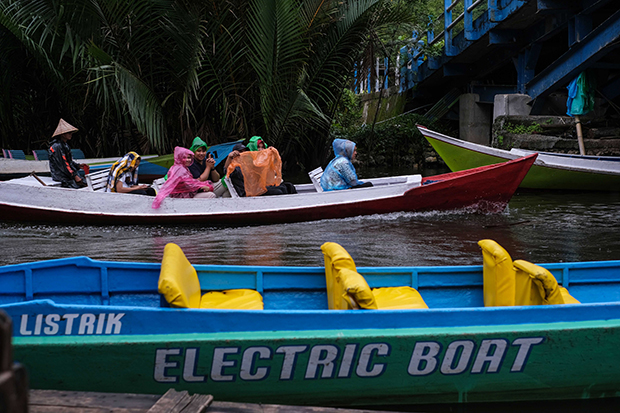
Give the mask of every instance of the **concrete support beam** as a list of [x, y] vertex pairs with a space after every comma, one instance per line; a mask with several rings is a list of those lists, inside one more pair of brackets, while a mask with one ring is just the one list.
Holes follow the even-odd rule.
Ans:
[[491, 106], [479, 103], [479, 95], [475, 94], [462, 94], [459, 100], [459, 135], [461, 139], [471, 142], [486, 145], [490, 144], [492, 120], [491, 117]]
[[529, 116], [532, 107], [527, 104], [532, 100], [530, 96], [523, 94], [499, 94], [494, 97], [493, 114], [492, 120], [494, 121], [499, 116]]

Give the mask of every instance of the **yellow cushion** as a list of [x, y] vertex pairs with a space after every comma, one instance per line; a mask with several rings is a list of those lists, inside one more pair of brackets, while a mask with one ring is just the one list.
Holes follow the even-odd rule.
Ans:
[[249, 310], [263, 310], [263, 299], [260, 293], [254, 290], [246, 289], [234, 289], [236, 290], [215, 291], [206, 293], [202, 297], [200, 304], [200, 309], [226, 309]]
[[571, 295], [565, 287], [560, 287], [561, 294], [565, 304], [580, 304], [580, 302]]
[[493, 240], [487, 239], [477, 242], [482, 249], [483, 259], [483, 294], [485, 306], [511, 306], [515, 305], [515, 292], [516, 288], [515, 277], [515, 272], [512, 263], [512, 259], [505, 249]]
[[379, 310], [412, 309], [427, 309], [428, 307], [417, 290], [408, 286], [403, 286], [399, 287], [393, 287], [379, 288], [371, 289]]
[[351, 304], [346, 298], [346, 293], [337, 275], [340, 270], [345, 269], [355, 272], [357, 272], [354, 261], [345, 249], [337, 243], [327, 242], [321, 246], [324, 255], [328, 305], [328, 309], [347, 309], [351, 308]]
[[199, 308], [201, 300], [201, 293], [199, 280], [195, 269], [188, 261], [180, 247], [174, 243], [170, 243], [165, 246], [158, 285], [158, 290], [172, 307], [189, 308]]
[[524, 288], [516, 299], [516, 305], [564, 304], [567, 303], [580, 303], [571, 296], [565, 288], [559, 286], [556, 279], [548, 270], [544, 268], [523, 260], [515, 260], [514, 264], [517, 279], [524, 284], [529, 283], [529, 288]]
[[342, 297], [348, 305], [346, 309], [377, 309], [378, 307], [374, 295], [363, 276], [356, 272], [346, 268], [342, 268], [338, 273], [336, 277], [339, 278], [338, 284], [342, 285], [343, 289]]

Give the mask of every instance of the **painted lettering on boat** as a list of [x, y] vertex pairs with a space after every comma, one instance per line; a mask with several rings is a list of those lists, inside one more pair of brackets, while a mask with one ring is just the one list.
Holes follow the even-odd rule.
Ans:
[[38, 314], [34, 315], [22, 314], [21, 317], [19, 333], [23, 336], [54, 335], [100, 335], [121, 334], [122, 322], [121, 320], [125, 313], [102, 313], [98, 314], [84, 313], [80, 314], [76, 313], [70, 314]]
[[[181, 381], [188, 383], [212, 382], [257, 381], [272, 378], [285, 381], [302, 378], [308, 380], [357, 377], [362, 378], [377, 378], [386, 371], [392, 349], [389, 343], [371, 343], [363, 345], [350, 343], [343, 346], [329, 344], [309, 345], [287, 345], [274, 348], [267, 346], [251, 346], [244, 350], [237, 346], [214, 348], [211, 354], [201, 356], [199, 347], [176, 348], [160, 348], [155, 351], [154, 380], [161, 383], [177, 383]], [[515, 357], [509, 364], [509, 372], [514, 373], [523, 372], [529, 356], [537, 345], [544, 341], [543, 337], [517, 338], [511, 342], [505, 339], [484, 339], [478, 345], [472, 340], [451, 341], [443, 352], [441, 343], [433, 341], [415, 342], [406, 372], [412, 376], [423, 376], [439, 372], [443, 375], [496, 373], [502, 368], [508, 351]]]
[[511, 344], [505, 339], [483, 339], [476, 352], [475, 342], [471, 340], [460, 340], [451, 342], [447, 347], [440, 361], [441, 344], [433, 341], [416, 342], [408, 368], [408, 373], [413, 376], [423, 376], [431, 374], [439, 370], [442, 374], [447, 375], [462, 374], [469, 368], [471, 374], [492, 373], [497, 373], [501, 368], [509, 346], [517, 348], [517, 353], [509, 372], [522, 372], [534, 346], [543, 342], [545, 338], [538, 337], [515, 339]]

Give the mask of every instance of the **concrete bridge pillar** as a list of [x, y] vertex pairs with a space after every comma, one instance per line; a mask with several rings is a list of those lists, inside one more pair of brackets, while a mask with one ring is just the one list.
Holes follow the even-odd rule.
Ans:
[[486, 145], [490, 145], [492, 118], [492, 110], [490, 105], [479, 102], [480, 98], [478, 94], [462, 94], [459, 99], [459, 137], [464, 140], [475, 143]]
[[493, 121], [499, 116], [527, 116], [531, 113], [531, 108], [528, 104], [532, 99], [529, 95], [523, 94], [498, 94], [494, 96]]

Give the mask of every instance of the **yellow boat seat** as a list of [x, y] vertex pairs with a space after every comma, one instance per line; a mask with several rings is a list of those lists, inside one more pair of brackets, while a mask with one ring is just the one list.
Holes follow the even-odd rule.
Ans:
[[516, 273], [516, 279], [522, 279], [524, 285], [529, 283], [529, 288], [525, 287], [522, 291], [517, 291], [521, 296], [516, 296], [516, 301], [522, 303], [528, 303], [523, 305], [540, 305], [563, 304], [578, 304], [579, 301], [572, 297], [566, 288], [559, 286], [556, 279], [547, 269], [523, 260], [517, 260], [513, 262]]
[[200, 284], [195, 268], [189, 262], [180, 247], [173, 243], [169, 243], [165, 246], [158, 286], [158, 290], [165, 298], [171, 307], [182, 308], [223, 309], [263, 309], [263, 300], [261, 294], [254, 290], [246, 289], [241, 289], [209, 292], [202, 295]]
[[571, 296], [566, 288], [559, 286], [554, 276], [547, 270], [541, 267], [523, 260], [512, 261], [510, 256], [503, 247], [493, 240], [487, 239], [478, 242], [483, 254], [483, 297], [485, 306], [511, 306], [534, 305], [580, 303]]
[[327, 242], [321, 246], [324, 255], [328, 302], [328, 309], [333, 310], [360, 309], [377, 309], [381, 310], [394, 309], [415, 309], [428, 308], [418, 291], [408, 286], [398, 287], [375, 288], [371, 290], [363, 276], [357, 272], [355, 264], [352, 258], [344, 248], [337, 243]]
[[487, 239], [477, 242], [482, 249], [483, 261], [483, 298], [485, 307], [494, 306], [514, 306], [516, 285], [515, 280], [515, 271], [513, 267], [512, 259], [506, 250], [493, 240]]

